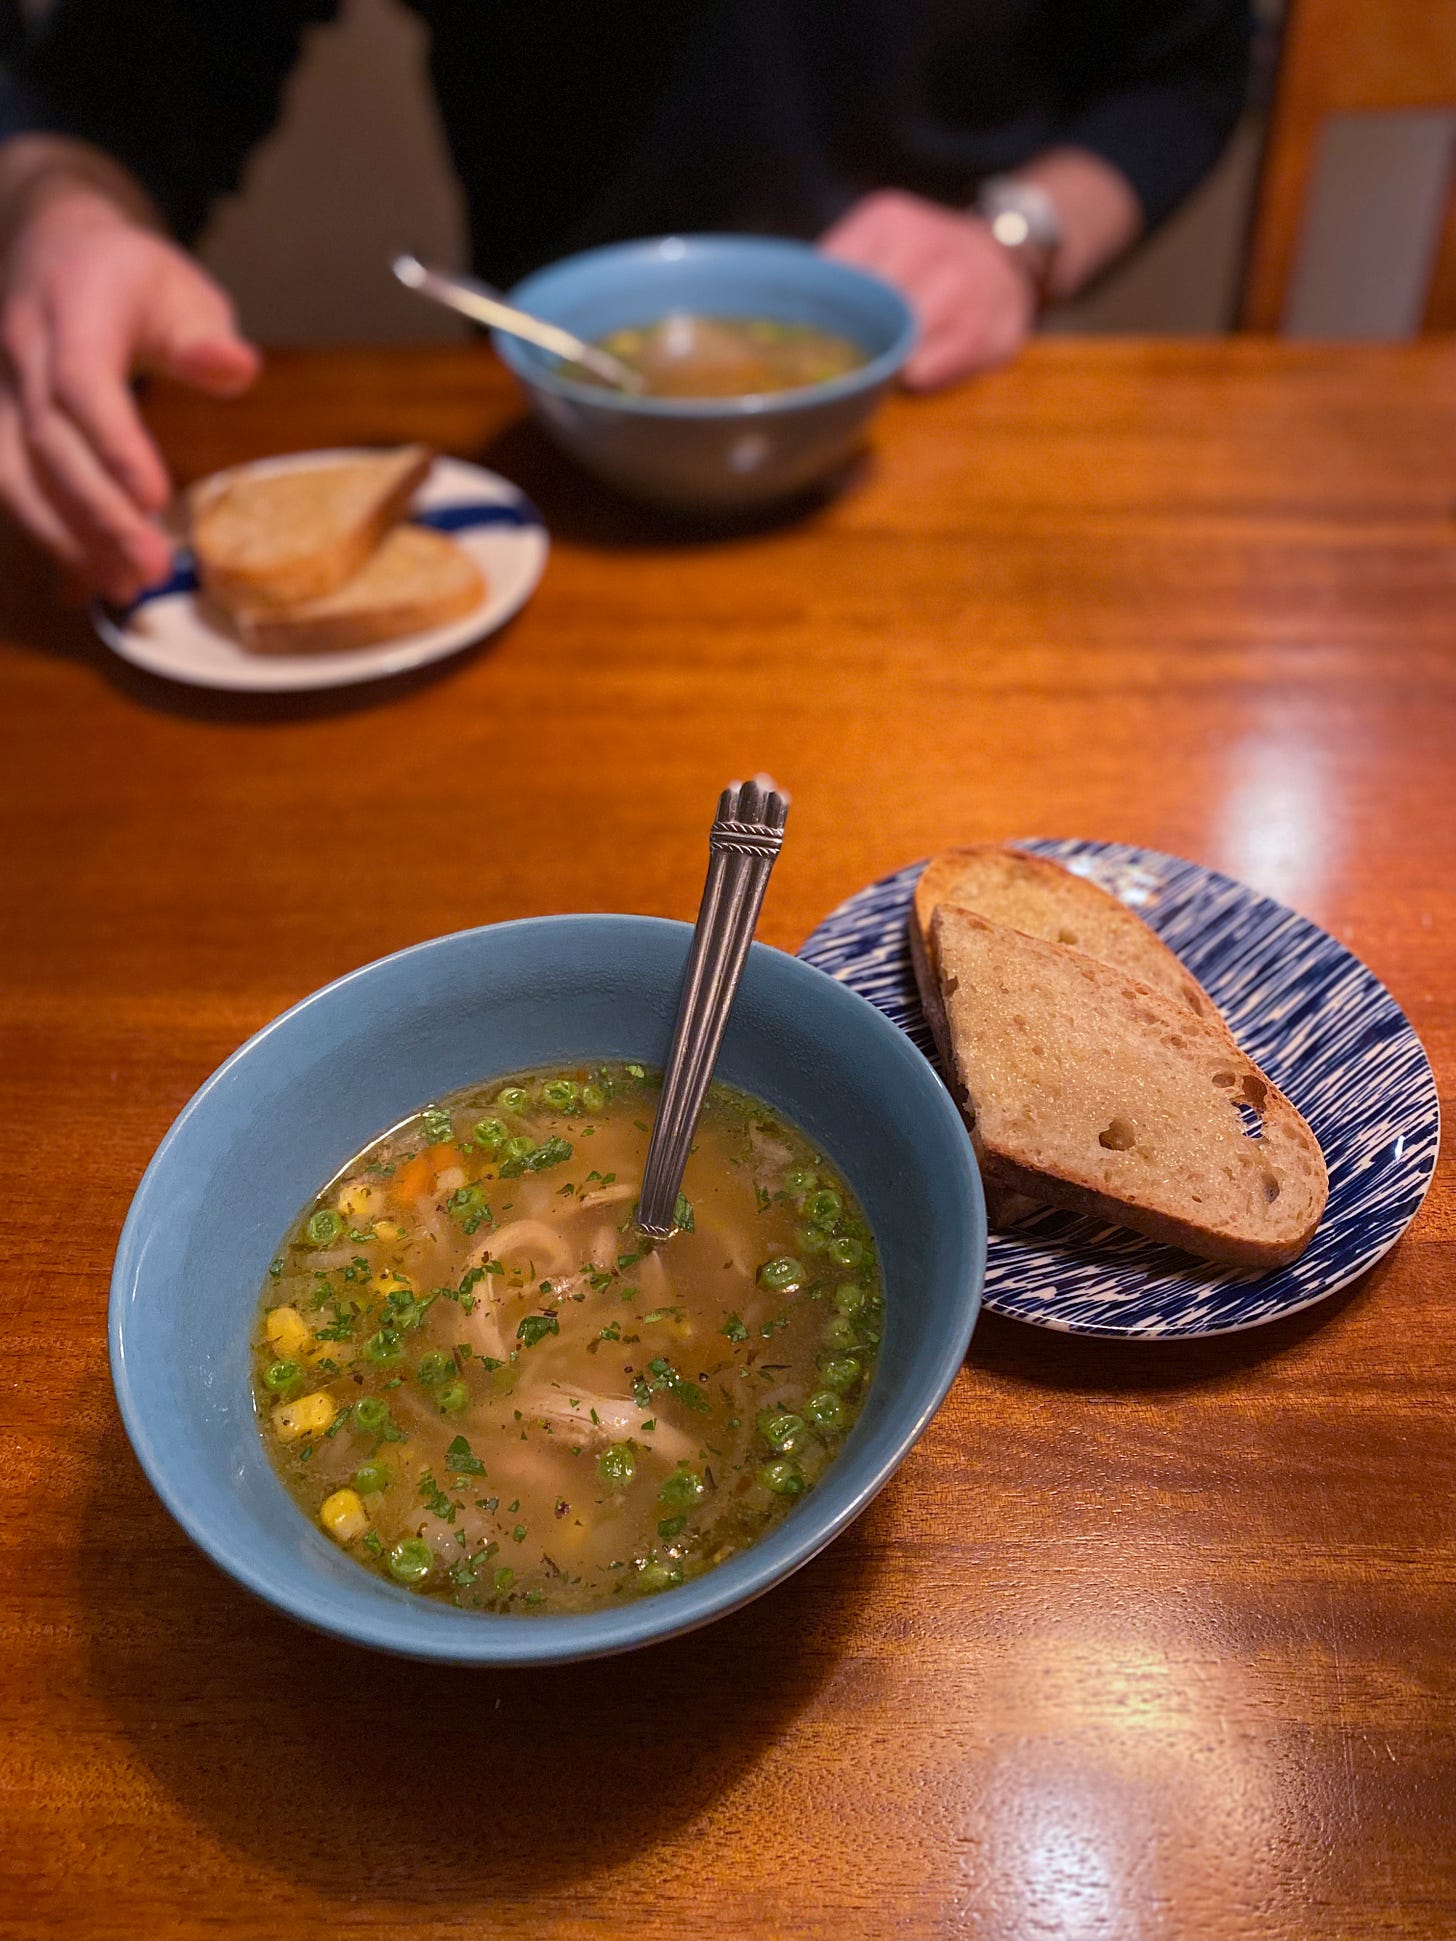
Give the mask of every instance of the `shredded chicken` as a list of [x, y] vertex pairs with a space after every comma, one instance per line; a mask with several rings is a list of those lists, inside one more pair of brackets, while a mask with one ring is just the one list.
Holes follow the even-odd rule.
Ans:
[[[630, 1439], [674, 1462], [693, 1459], [697, 1445], [684, 1432], [646, 1412], [633, 1399], [607, 1396], [554, 1384], [542, 1388], [514, 1394], [512, 1402], [527, 1421], [548, 1422], [558, 1428], [570, 1428], [575, 1439], [588, 1448], [601, 1448], [614, 1441]], [[656, 1419], [656, 1429], [644, 1432], [640, 1426], [645, 1419]]]
[[565, 1240], [541, 1220], [521, 1219], [513, 1221], [482, 1239], [469, 1256], [470, 1265], [479, 1265], [489, 1258], [505, 1260], [512, 1256], [523, 1256], [535, 1262], [538, 1271], [548, 1274], [558, 1273], [570, 1263], [571, 1255]]

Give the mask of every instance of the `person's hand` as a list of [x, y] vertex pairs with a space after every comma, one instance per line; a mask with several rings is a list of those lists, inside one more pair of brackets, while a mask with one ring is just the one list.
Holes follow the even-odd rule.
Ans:
[[141, 419], [128, 384], [133, 372], [162, 372], [216, 396], [231, 396], [249, 385], [259, 368], [259, 354], [238, 336], [229, 300], [193, 259], [159, 234], [139, 224], [103, 194], [83, 184], [53, 192], [12, 226], [0, 271], [0, 499], [25, 529], [89, 587], [121, 601], [168, 572], [172, 548], [156, 519], [172, 491], [162, 458]]
[[1036, 291], [1028, 274], [993, 237], [987, 224], [975, 214], [961, 214], [902, 191], [881, 191], [861, 199], [820, 240], [821, 249], [840, 260], [877, 273], [899, 288], [916, 312], [921, 337], [902, 374], [907, 387], [924, 390], [936, 389], [978, 370], [1002, 364], [1014, 357], [1032, 331], [1037, 307]]

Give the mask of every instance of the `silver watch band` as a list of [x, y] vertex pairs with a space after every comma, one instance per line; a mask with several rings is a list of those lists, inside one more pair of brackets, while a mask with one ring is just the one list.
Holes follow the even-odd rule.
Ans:
[[1044, 189], [1013, 176], [990, 176], [979, 185], [973, 208], [987, 223], [998, 243], [1026, 263], [1038, 285], [1043, 284], [1062, 239], [1062, 230], [1055, 203]]

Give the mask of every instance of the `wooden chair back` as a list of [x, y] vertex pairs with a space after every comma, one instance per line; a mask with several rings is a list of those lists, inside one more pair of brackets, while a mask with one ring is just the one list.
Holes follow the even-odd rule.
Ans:
[[[1242, 328], [1277, 332], [1283, 321], [1304, 229], [1323, 125], [1331, 114], [1456, 109], [1456, 0], [1289, 0], [1274, 103], [1262, 162], [1241, 302]], [[1456, 144], [1454, 140], [1448, 162], [1444, 215], [1426, 294], [1422, 328], [1429, 330], [1456, 328]]]

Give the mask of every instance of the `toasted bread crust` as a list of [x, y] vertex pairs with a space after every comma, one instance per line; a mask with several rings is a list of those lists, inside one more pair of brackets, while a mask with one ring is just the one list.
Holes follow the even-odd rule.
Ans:
[[[1122, 1225], [1207, 1259], [1270, 1268], [1295, 1259], [1315, 1232], [1327, 1197], [1327, 1175], [1316, 1137], [1291, 1103], [1237, 1046], [1220, 1019], [1199, 1019], [1164, 994], [1079, 950], [1038, 939], [945, 904], [931, 925], [955, 1086], [967, 1116], [983, 1180], [997, 1189]], [[1241, 1102], [1257, 1112], [1264, 1138], [1257, 1142], [1230, 1116]]]
[[[1218, 1019], [1217, 1008], [1172, 951], [1114, 895], [1048, 858], [1004, 844], [989, 843], [948, 848], [931, 858], [916, 884], [909, 927], [911, 957], [924, 1015], [935, 1039], [943, 1072], [954, 1072], [954, 1056], [934, 959], [933, 917], [944, 901], [976, 910], [978, 891], [1002, 892], [1020, 890], [1020, 902], [1040, 904], [1046, 916], [1040, 934], [1047, 935], [1090, 918], [1104, 935], [1109, 931], [1122, 942], [1122, 962], [1140, 967], [1145, 976], [1200, 1015]], [[996, 1229], [1006, 1228], [1036, 1208], [1036, 1195], [990, 1176], [982, 1169], [989, 1224]]]
[[379, 643], [443, 625], [472, 613], [485, 593], [485, 582], [474, 562], [454, 541], [425, 527], [399, 526], [389, 533], [354, 579], [322, 601], [286, 608], [237, 609], [234, 616], [242, 643], [256, 653], [277, 654], [342, 651]]
[[[934, 1038], [943, 1075], [954, 1089], [956, 1068], [955, 1055], [937, 975], [930, 958], [933, 942], [912, 915], [908, 930], [911, 959], [923, 1012]], [[1018, 1219], [1036, 1209], [1036, 1199], [1023, 1190], [1009, 1187], [980, 1167], [989, 1227], [998, 1231], [1014, 1225]], [[973, 1115], [967, 1108], [963, 1088], [957, 1088], [957, 1099], [974, 1135]]]
[[914, 928], [927, 940], [936, 907], [948, 902], [1050, 942], [1067, 944], [1114, 964], [1186, 1005], [1198, 1016], [1218, 1015], [1212, 1001], [1178, 958], [1128, 906], [1106, 889], [1050, 859], [1006, 844], [979, 844], [942, 851], [930, 860], [916, 885], [913, 906]]
[[[245, 471], [201, 495], [191, 511], [192, 543], [200, 579], [207, 592], [227, 606], [254, 610], [270, 606], [288, 607], [328, 597], [358, 573], [392, 527], [403, 518], [434, 460], [427, 448], [413, 445], [398, 452], [321, 462], [317, 467], [259, 477]], [[329, 520], [327, 497], [345, 473], [366, 486], [360, 505], [345, 517]], [[312, 492], [319, 504], [319, 518], [301, 533], [288, 515], [270, 515], [269, 497], [296, 501]]]

